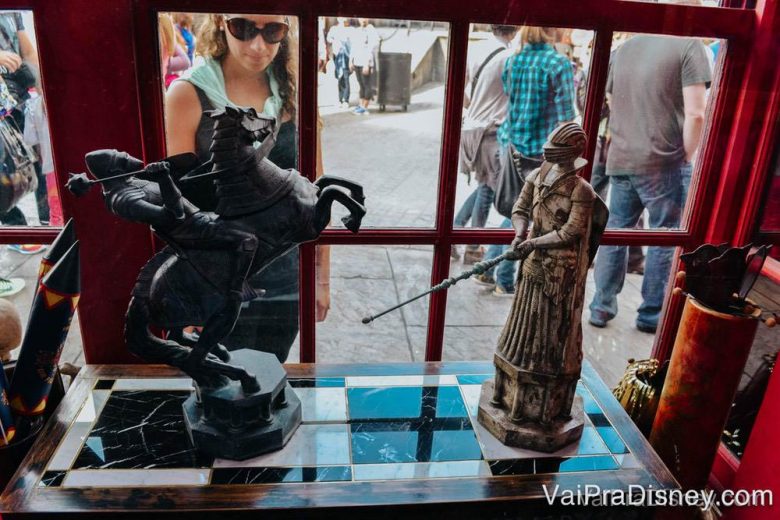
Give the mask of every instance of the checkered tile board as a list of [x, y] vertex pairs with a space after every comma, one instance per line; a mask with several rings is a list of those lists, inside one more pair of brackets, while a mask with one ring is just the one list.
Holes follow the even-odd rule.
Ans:
[[182, 416], [182, 403], [193, 389], [189, 379], [99, 379], [50, 460], [38, 486], [44, 487], [87, 487], [94, 488], [164, 486], [250, 485], [283, 483], [426, 479], [522, 475], [569, 472], [593, 472], [640, 467], [589, 391], [581, 382], [577, 392], [583, 397], [587, 420], [581, 440], [551, 455], [503, 446], [475, 420], [481, 384], [492, 375], [477, 375], [332, 377], [289, 380], [302, 402], [303, 423], [283, 449], [245, 461], [217, 460], [190, 447]]

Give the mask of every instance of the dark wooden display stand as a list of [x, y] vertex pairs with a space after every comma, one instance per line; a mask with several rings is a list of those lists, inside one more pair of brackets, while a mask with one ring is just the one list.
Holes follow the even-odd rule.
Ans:
[[[550, 518], [583, 510], [571, 507], [548, 508], [541, 484], [572, 490], [590, 483], [605, 489], [626, 489], [632, 484], [659, 489], [678, 488], [677, 483], [588, 363], [584, 365], [581, 389], [592, 414], [587, 425], [601, 450], [577, 448], [567, 456], [531, 453], [518, 460], [493, 460], [484, 443], [477, 443], [475, 410], [464, 414], [475, 388], [495, 369], [490, 363], [428, 363], [424, 364], [286, 365], [292, 387], [311, 392], [330, 385], [344, 388], [329, 393], [343, 396], [348, 412], [343, 421], [329, 423], [348, 433], [349, 460], [340, 466], [302, 468], [303, 477], [291, 477], [297, 468], [282, 468], [288, 477], [273, 481], [266, 477], [280, 472], [278, 463], [240, 469], [203, 461], [196, 452], [192, 467], [168, 465], [185, 476], [190, 472], [208, 475], [197, 485], [151, 485], [107, 484], [102, 478], [88, 485], [77, 484], [73, 474], [110, 474], [121, 467], [122, 453], [116, 453], [108, 471], [96, 468], [111, 458], [108, 442], [104, 452], [88, 439], [61, 472], [52, 471], [52, 460], [74, 435], [71, 431], [78, 418], [84, 428], [84, 409], [101, 394], [107, 402], [136, 399], [136, 404], [155, 397], [151, 393], [185, 399], [187, 381], [178, 381], [177, 391], [147, 389], [145, 395], [126, 390], [128, 379], [158, 380], [167, 384], [183, 375], [173, 368], [156, 365], [91, 365], [83, 369], [4, 492], [0, 504], [3, 519], [38, 513], [41, 518], [96, 516], [157, 518], [165, 513], [190, 514], [194, 518], [256, 517], [262, 509], [262, 518], [370, 517], [453, 518], [512, 518], [534, 513]], [[399, 395], [417, 395], [419, 406], [399, 412], [412, 427], [393, 429], [392, 434], [413, 432], [417, 444], [410, 449], [406, 467], [462, 468], [479, 467], [479, 474], [418, 474], [385, 478], [364, 477], [367, 468], [380, 471], [396, 464], [374, 464], [369, 451], [355, 448], [363, 440], [356, 432], [385, 432], [394, 419], [383, 410], [360, 420], [360, 414], [370, 410], [371, 400], [384, 391], [400, 406]], [[476, 454], [446, 457], [452, 445], [435, 439], [452, 431], [478, 446]], [[589, 518], [652, 518], [656, 511], [625, 508], [599, 511]], [[125, 471], [135, 474], [161, 472], [161, 457], [151, 470], [145, 461]], [[304, 430], [322, 425], [304, 406]], [[430, 376], [415, 386], [387, 376]], [[144, 428], [143, 448], [155, 434], [153, 419]], [[319, 479], [321, 469], [342, 471], [342, 477]], [[104, 414], [114, 421], [129, 420], [114, 408]], [[180, 405], [175, 402], [168, 417], [176, 417]], [[607, 429], [619, 448], [600, 432]], [[96, 406], [95, 432], [102, 412]], [[97, 451], [103, 459], [90, 463]], [[430, 442], [427, 451], [419, 443]]]

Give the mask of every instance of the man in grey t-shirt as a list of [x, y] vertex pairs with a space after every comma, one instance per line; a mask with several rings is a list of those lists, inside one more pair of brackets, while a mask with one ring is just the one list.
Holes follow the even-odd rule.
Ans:
[[[647, 210], [650, 228], [675, 228], [679, 226], [691, 175], [691, 162], [700, 142], [703, 128], [706, 92], [713, 76], [704, 44], [697, 39], [637, 34], [617, 49], [609, 74], [607, 92], [610, 109], [609, 127], [611, 138], [606, 168], [610, 181], [610, 228], [634, 228], [643, 211]], [[626, 272], [627, 246], [603, 246], [599, 251], [595, 268], [596, 293], [590, 306], [592, 326], [602, 327], [618, 313], [617, 295], [622, 289]], [[654, 333], [658, 323], [672, 260], [673, 248], [650, 246], [648, 251], [642, 289], [643, 303], [639, 306], [636, 326], [640, 331]]]

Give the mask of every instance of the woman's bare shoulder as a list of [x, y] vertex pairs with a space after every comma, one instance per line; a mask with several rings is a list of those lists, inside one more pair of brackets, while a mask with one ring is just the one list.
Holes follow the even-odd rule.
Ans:
[[194, 112], [200, 113], [201, 109], [200, 105], [200, 101], [194, 85], [186, 81], [179, 80], [172, 83], [168, 90], [165, 97], [166, 109], [181, 113]]

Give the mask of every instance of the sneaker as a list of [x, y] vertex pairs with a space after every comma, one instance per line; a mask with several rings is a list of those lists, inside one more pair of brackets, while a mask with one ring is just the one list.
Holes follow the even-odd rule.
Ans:
[[482, 261], [484, 258], [484, 248], [480, 247], [476, 249], [467, 248], [463, 256], [463, 264], [473, 264]]
[[363, 107], [359, 106], [353, 109], [352, 112], [355, 115], [363, 115], [364, 111], [365, 113], [366, 111]]
[[25, 286], [25, 281], [20, 278], [12, 278], [10, 279], [0, 278], [0, 297], [7, 297], [12, 296], [20, 292]]
[[453, 245], [451, 247], [451, 251], [450, 255], [452, 260], [458, 260], [462, 257], [458, 251], [457, 246]]
[[657, 329], [657, 325], [652, 325], [644, 323], [637, 321], [636, 324], [636, 328], [641, 332], [651, 334], [655, 334]]
[[497, 284], [494, 289], [492, 293], [494, 296], [501, 297], [510, 297], [514, 296], [515, 291], [514, 287], [503, 287]]
[[599, 328], [603, 328], [607, 326], [607, 322], [611, 319], [607, 314], [601, 311], [592, 311], [589, 320], [589, 324], [595, 327]]
[[343, 109], [348, 109], [349, 107], [349, 103], [345, 101], [340, 103], [339, 107]]
[[8, 244], [8, 249], [24, 255], [33, 255], [41, 253], [46, 250], [47, 246], [39, 244]]
[[491, 276], [486, 273], [483, 273], [473, 278], [474, 282], [480, 285], [492, 287], [496, 285], [496, 280]]

